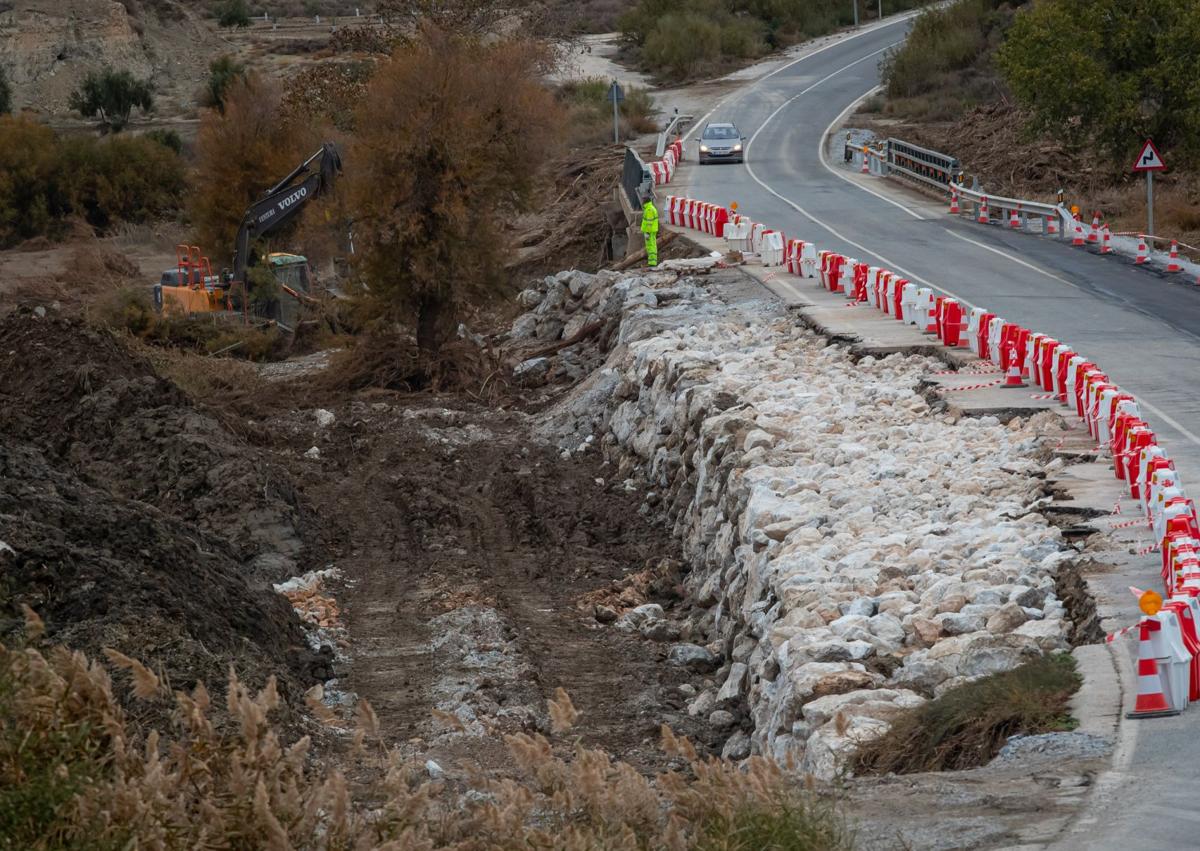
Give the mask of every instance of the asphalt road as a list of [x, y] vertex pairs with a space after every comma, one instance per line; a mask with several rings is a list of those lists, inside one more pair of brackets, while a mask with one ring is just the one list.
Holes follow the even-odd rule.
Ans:
[[[1111, 378], [1135, 395], [1187, 484], [1200, 481], [1200, 288], [1133, 267], [1128, 261], [1093, 255], [1052, 238], [1019, 234], [949, 216], [943, 205], [882, 178], [861, 178], [840, 165], [840, 149], [829, 162], [820, 152], [826, 134], [862, 96], [879, 85], [878, 62], [886, 50], [904, 39], [910, 21], [902, 19], [836, 42], [745, 86], [715, 106], [707, 121], [734, 121], [749, 139], [746, 165], [697, 166], [695, 141], [687, 145], [684, 164], [668, 191], [715, 203], [737, 202], [741, 212], [787, 234], [872, 263], [1068, 343], [1107, 369]], [[1089, 810], [1058, 847], [1104, 849], [1200, 847], [1200, 811], [1191, 788], [1200, 774], [1200, 736], [1190, 731], [1200, 724], [1200, 707], [1175, 718], [1125, 722], [1113, 772], [1102, 779]]]

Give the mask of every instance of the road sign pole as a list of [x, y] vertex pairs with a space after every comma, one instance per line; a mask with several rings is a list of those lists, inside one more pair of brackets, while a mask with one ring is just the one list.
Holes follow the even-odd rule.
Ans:
[[614, 132], [614, 144], [619, 144], [620, 139], [619, 136], [619, 122], [618, 101], [614, 96], [613, 101], [613, 110]]
[[854, 26], [858, 27], [859, 23], [859, 18], [858, 11], [857, 0], [852, 0], [854, 19]]
[[1146, 171], [1147, 200], [1147, 227], [1148, 235], [1154, 235], [1154, 214], [1153, 185], [1154, 171]]

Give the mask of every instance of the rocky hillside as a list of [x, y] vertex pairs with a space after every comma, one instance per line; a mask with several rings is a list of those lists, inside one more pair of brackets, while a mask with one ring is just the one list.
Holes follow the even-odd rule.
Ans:
[[136, 76], [153, 78], [158, 89], [158, 112], [176, 114], [190, 104], [211, 58], [221, 51], [221, 40], [202, 22], [199, 9], [169, 0], [152, 0], [143, 5], [136, 0], [3, 0], [0, 4], [0, 62], [14, 88], [14, 109], [32, 109], [44, 115], [57, 116], [68, 113], [67, 98], [88, 72], [105, 66], [132, 71]]

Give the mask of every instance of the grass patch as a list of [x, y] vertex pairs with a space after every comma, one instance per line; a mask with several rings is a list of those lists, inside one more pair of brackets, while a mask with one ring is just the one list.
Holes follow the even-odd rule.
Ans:
[[[612, 106], [608, 98], [611, 81], [600, 76], [565, 82], [558, 90], [558, 99], [567, 107], [572, 144], [591, 144], [612, 141]], [[653, 98], [648, 90], [640, 87], [631, 86], [624, 88], [625, 100], [620, 103], [618, 113], [622, 138], [657, 132], [659, 128], [653, 116], [655, 110]]]
[[1067, 713], [1069, 699], [1082, 683], [1073, 658], [1065, 653], [1044, 656], [1010, 671], [980, 679], [951, 690], [898, 719], [886, 735], [864, 746], [856, 755], [853, 768], [856, 774], [906, 773], [973, 768], [985, 764], [996, 755], [1009, 737], [1016, 734], [1039, 734], [1073, 729], [1075, 722]]
[[794, 796], [784, 796], [768, 805], [744, 804], [727, 813], [716, 813], [703, 824], [693, 848], [697, 851], [834, 851], [853, 848], [853, 838], [831, 803]]

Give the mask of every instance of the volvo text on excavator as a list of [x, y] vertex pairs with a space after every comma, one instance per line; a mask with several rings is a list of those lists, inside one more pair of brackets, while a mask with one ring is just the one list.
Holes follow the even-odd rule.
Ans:
[[311, 278], [306, 258], [293, 254], [273, 253], [262, 257], [276, 284], [272, 292], [255, 294], [248, 274], [257, 259], [253, 253], [256, 240], [275, 232], [295, 218], [308, 202], [328, 191], [342, 168], [340, 156], [333, 143], [325, 142], [321, 148], [275, 185], [245, 211], [236, 237], [232, 267], [218, 276], [213, 275], [208, 259], [202, 256], [198, 247], [183, 245], [177, 247], [177, 267], [165, 272], [155, 288], [155, 302], [163, 312], [192, 313], [223, 311], [237, 311], [275, 322], [288, 330], [295, 330], [304, 303], [313, 301], [310, 291]]

